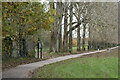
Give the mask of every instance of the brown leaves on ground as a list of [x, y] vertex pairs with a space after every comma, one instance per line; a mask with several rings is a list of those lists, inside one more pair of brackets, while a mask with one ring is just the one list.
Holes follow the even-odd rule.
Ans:
[[36, 62], [41, 60], [39, 59], [37, 59], [33, 58], [35, 59], [30, 58], [32, 59], [27, 59], [23, 61], [24, 60], [14, 61], [10, 62], [6, 62], [2, 63], [2, 68], [3, 70], [8, 69], [14, 67], [16, 67], [18, 65], [31, 63]]

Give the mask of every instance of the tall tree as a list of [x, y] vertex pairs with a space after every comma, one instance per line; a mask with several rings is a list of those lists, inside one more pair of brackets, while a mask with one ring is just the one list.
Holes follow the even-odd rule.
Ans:
[[[70, 5], [70, 28], [72, 28], [72, 24], [73, 16], [73, 2], [71, 2]], [[70, 29], [69, 40], [69, 49], [72, 50], [72, 29]]]
[[[81, 22], [81, 20], [82, 8], [83, 4], [79, 2], [79, 4], [78, 2], [75, 6], [75, 8], [77, 8], [76, 10], [78, 14], [77, 15], [78, 15], [77, 18], [78, 22]], [[81, 50], [80, 46], [81, 48], [80, 41], [81, 43], [81, 39], [80, 32], [81, 28], [80, 27], [82, 26], [79, 25], [78, 29], [77, 27], [77, 51], [80, 51]], [[75, 15], [76, 17], [76, 14], [74, 14]], [[78, 4], [78, 8], [77, 7]]]
[[64, 31], [63, 44], [63, 51], [66, 52], [68, 48], [68, 36], [67, 31], [68, 27], [67, 23], [68, 25], [68, 15], [67, 17], [68, 11], [67, 2], [64, 3], [65, 5], [64, 9], [65, 7], [64, 11], [65, 9], [64, 18]]
[[[58, 46], [58, 41], [59, 33], [58, 35], [59, 31], [59, 17], [58, 19], [59, 15], [59, 3], [57, 1], [56, 3], [50, 2], [50, 4], [51, 8], [55, 10], [55, 14], [53, 15], [55, 18], [55, 22], [53, 24], [54, 28], [51, 30], [51, 34], [50, 47], [50, 52], [56, 52], [54, 53], [58, 52], [58, 48], [57, 50]], [[56, 6], [55, 7], [55, 5], [56, 5]]]
[[58, 52], [61, 52], [62, 50], [62, 23], [63, 15], [63, 11], [64, 7], [63, 9], [63, 3], [61, 1], [58, 6], [59, 6], [59, 14], [61, 11], [61, 13], [59, 17], [59, 30], [58, 43]]

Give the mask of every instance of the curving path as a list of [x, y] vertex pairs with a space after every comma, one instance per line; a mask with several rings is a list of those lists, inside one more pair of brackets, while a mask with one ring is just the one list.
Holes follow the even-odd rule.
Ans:
[[[106, 49], [104, 50], [97, 51], [84, 53], [81, 54], [69, 55], [55, 58], [49, 59], [46, 60], [33, 63], [21, 65], [17, 66], [17, 67], [6, 70], [2, 73], [2, 77], [5, 78], [28, 78], [28, 76], [29, 72], [35, 69], [43, 66], [49, 64], [61, 61], [66, 60], [72, 58], [81, 57], [79, 56], [85, 55], [92, 54], [100, 52], [106, 51]], [[108, 48], [110, 49], [114, 49], [118, 47], [112, 47], [114, 48]]]

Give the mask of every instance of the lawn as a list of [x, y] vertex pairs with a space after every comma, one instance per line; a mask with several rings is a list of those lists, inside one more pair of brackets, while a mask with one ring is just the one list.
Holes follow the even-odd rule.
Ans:
[[114, 50], [110, 52], [109, 51], [107, 52], [95, 54], [81, 57], [73, 59], [66, 60], [61, 62], [50, 64], [42, 67], [36, 70], [33, 75], [33, 78], [117, 78], [118, 76], [118, 62], [117, 49], [115, 52]]
[[[72, 47], [73, 51], [74, 49], [77, 50], [77, 47]], [[85, 47], [86, 51], [88, 48], [86, 45]], [[80, 47], [81, 49], [82, 51], [82, 46]]]

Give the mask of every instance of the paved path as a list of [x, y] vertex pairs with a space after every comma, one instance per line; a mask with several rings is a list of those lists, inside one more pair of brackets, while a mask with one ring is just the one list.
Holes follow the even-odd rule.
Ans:
[[[94, 54], [94, 53], [106, 51], [106, 49], [104, 50], [96, 51], [92, 52], [82, 53], [82, 54], [68, 55], [60, 57], [49, 59], [42, 61], [37, 62], [28, 64], [20, 65], [14, 68], [6, 70], [2, 73], [3, 78], [27, 78], [30, 71], [34, 70], [35, 69], [43, 66], [49, 64], [61, 61], [66, 60], [72, 58], [74, 58], [79, 57], [83, 55]], [[118, 47], [112, 47], [114, 48], [110, 48], [110, 49], [114, 49]]]

